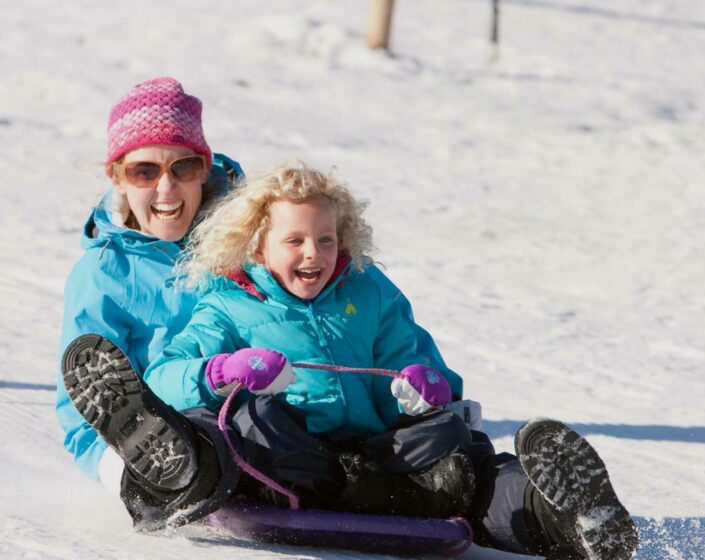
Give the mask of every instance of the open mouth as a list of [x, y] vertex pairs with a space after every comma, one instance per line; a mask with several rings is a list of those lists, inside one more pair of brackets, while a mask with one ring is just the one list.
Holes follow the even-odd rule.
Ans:
[[185, 202], [183, 200], [175, 203], [159, 203], [155, 204], [150, 207], [155, 216], [159, 219], [165, 221], [170, 221], [178, 219], [183, 211]]
[[322, 268], [311, 268], [303, 269], [304, 268], [294, 271], [297, 277], [305, 282], [310, 283], [316, 282], [321, 276], [322, 272]]

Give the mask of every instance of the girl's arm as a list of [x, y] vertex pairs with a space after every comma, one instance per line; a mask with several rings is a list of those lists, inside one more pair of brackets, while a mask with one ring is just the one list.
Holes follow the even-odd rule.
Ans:
[[210, 358], [218, 354], [235, 352], [246, 345], [239, 337], [235, 326], [229, 317], [221, 311], [220, 299], [217, 294], [210, 294], [202, 299], [195, 307], [192, 318], [182, 332], [175, 336], [172, 340], [150, 365], [144, 375], [144, 380], [159, 398], [179, 411], [197, 407], [216, 409], [222, 405], [224, 398], [215, 394], [208, 385], [205, 376], [206, 367]]
[[[379, 311], [378, 326], [374, 342], [373, 353], [375, 367], [400, 371], [408, 366], [416, 364], [428, 366], [437, 369], [428, 357], [419, 353], [416, 334], [412, 325], [402, 314], [401, 310], [394, 300], [386, 297], [380, 291], [379, 298]], [[380, 416], [387, 426], [393, 424], [404, 410], [397, 399], [392, 393], [391, 389], [392, 377], [375, 376], [372, 381], [374, 403]], [[445, 371], [438, 370], [445, 376]]]
[[462, 400], [463, 388], [463, 380], [459, 375], [447, 367], [431, 335], [414, 321], [411, 305], [402, 292], [374, 265], [365, 270], [379, 287], [381, 291], [383, 299], [395, 302], [401, 316], [395, 319], [405, 322], [411, 329], [415, 344], [415, 353], [425, 358], [424, 363], [433, 367], [442, 373], [450, 385], [454, 400]]

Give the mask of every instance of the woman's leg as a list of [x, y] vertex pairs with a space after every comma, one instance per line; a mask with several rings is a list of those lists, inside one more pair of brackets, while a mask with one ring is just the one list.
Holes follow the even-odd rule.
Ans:
[[638, 544], [638, 535], [626, 509], [619, 503], [601, 459], [585, 439], [559, 422], [542, 420], [537, 423], [530, 423], [517, 434], [516, 446], [521, 459], [507, 453], [496, 454], [488, 437], [481, 432], [473, 432], [473, 448], [471, 456], [476, 476], [476, 494], [468, 515], [478, 544], [506, 551], [564, 559], [625, 560], [631, 558]]
[[160, 401], [141, 380], [123, 352], [110, 341], [97, 335], [85, 335], [73, 340], [62, 357], [62, 372], [67, 391], [74, 405], [86, 420], [121, 458], [126, 466], [122, 481], [121, 496], [137, 527], [141, 529], [157, 529], [167, 524], [180, 525], [201, 517], [217, 509], [232, 492], [237, 482], [238, 471], [227, 467], [225, 454], [218, 452], [218, 435], [202, 428]]
[[547, 419], [540, 419], [527, 422], [516, 434], [515, 445], [519, 460], [533, 487], [533, 496], [527, 504], [540, 504], [532, 509], [540, 526], [549, 528], [546, 532], [561, 535], [557, 545], [573, 549], [582, 557], [597, 560], [629, 560], [638, 547], [638, 534], [634, 523], [625, 507], [620, 502], [611, 484], [605, 464], [587, 440], [561, 422]]
[[480, 545], [507, 551], [528, 554], [541, 552], [539, 546], [531, 536], [524, 516], [524, 494], [530, 485], [527, 477], [515, 456], [508, 453], [496, 454], [493, 446], [487, 435], [481, 432], [473, 431], [473, 442], [470, 455], [476, 478], [476, 491], [471, 506], [467, 515], [475, 533], [475, 541]]

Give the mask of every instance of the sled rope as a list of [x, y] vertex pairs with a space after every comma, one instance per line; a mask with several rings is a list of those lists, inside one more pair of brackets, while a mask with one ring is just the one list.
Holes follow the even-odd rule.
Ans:
[[[233, 461], [245, 472], [262, 483], [288, 498], [292, 510], [300, 509], [299, 497], [250, 465], [245, 460], [237, 451], [226, 426], [227, 416], [237, 393], [245, 387], [241, 384], [237, 384], [232, 391], [221, 408], [218, 417], [218, 427], [227, 445]], [[396, 378], [400, 377], [400, 372], [394, 370], [378, 368], [358, 368], [343, 366], [297, 362], [291, 363], [292, 367], [319, 370], [333, 371], [345, 373], [368, 373]], [[459, 516], [454, 516], [447, 520], [464, 528], [466, 532], [466, 539], [454, 547], [445, 551], [442, 555], [450, 557], [459, 555], [467, 551], [473, 542], [473, 529], [467, 520]]]
[[395, 378], [400, 376], [399, 372], [395, 370], [379, 368], [359, 368], [343, 366], [323, 364], [315, 364], [298, 362], [290, 364], [294, 367], [309, 369], [333, 371], [347, 373], [369, 373], [386, 376], [395, 377]]
[[289, 499], [291, 509], [296, 510], [300, 508], [299, 499], [293, 492], [288, 490], [247, 463], [241, 455], [236, 450], [226, 426], [226, 422], [227, 416], [235, 395], [244, 387], [239, 383], [230, 394], [221, 408], [218, 417], [218, 426], [229, 449], [233, 461], [245, 472], [254, 478], [267, 486], [284, 495]]

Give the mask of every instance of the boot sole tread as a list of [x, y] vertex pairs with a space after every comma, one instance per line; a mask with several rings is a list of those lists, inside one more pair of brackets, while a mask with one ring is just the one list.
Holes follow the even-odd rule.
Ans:
[[627, 560], [632, 557], [638, 546], [638, 533], [629, 513], [619, 501], [609, 479], [605, 465], [593, 447], [581, 436], [559, 421], [541, 420], [528, 423], [517, 432], [515, 446], [518, 458], [530, 481], [551, 504], [571, 519], [578, 533], [580, 541], [577, 545], [581, 547], [589, 560]]
[[178, 427], [171, 425], [159, 415], [151, 393], [145, 389], [125, 354], [110, 341], [97, 335], [90, 334], [79, 337], [69, 345], [62, 359], [63, 378], [69, 397], [78, 411], [86, 420], [118, 454], [131, 469], [150, 483], [166, 489], [181, 489], [191, 478], [195, 470], [196, 459], [187, 438]]

